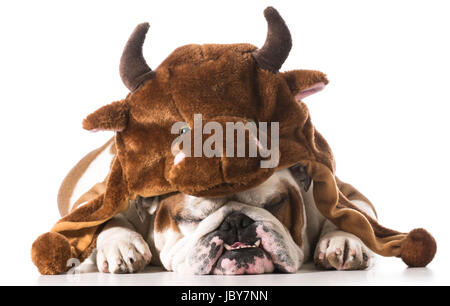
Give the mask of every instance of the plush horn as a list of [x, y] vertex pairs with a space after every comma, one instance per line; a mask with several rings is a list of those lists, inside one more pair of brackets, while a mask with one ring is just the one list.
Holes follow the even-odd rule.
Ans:
[[148, 23], [142, 23], [137, 26], [128, 40], [121, 57], [120, 64], [120, 75], [123, 82], [130, 91], [134, 91], [146, 80], [152, 77], [153, 73], [151, 69], [147, 64], [143, 56], [142, 49], [146, 34], [150, 26]]
[[259, 67], [270, 71], [274, 73], [278, 72], [284, 62], [288, 56], [292, 46], [292, 42], [290, 32], [284, 21], [275, 8], [271, 7], [267, 7], [263, 12], [268, 24], [268, 30], [266, 40], [263, 47], [253, 52], [253, 56]]

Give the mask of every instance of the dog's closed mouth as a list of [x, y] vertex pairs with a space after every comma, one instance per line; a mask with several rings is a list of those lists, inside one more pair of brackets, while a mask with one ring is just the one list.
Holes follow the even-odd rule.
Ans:
[[224, 248], [228, 251], [236, 250], [240, 249], [253, 248], [259, 248], [261, 241], [259, 238], [253, 245], [252, 245], [240, 242], [239, 241], [232, 244], [231, 246], [225, 243], [224, 244]]

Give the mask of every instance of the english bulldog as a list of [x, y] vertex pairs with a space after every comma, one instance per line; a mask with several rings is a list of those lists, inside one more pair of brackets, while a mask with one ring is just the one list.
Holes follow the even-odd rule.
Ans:
[[[96, 263], [99, 271], [108, 273], [133, 273], [141, 271], [149, 264], [162, 265], [166, 270], [192, 274], [211, 274], [224, 275], [257, 274], [277, 272], [295, 273], [307, 260], [312, 258], [319, 269], [352, 270], [367, 269], [372, 263], [374, 255], [361, 240], [352, 234], [341, 231], [318, 212], [312, 196], [313, 183], [302, 166], [297, 166], [275, 172], [269, 179], [255, 188], [229, 196], [212, 198], [196, 197], [180, 193], [158, 198], [138, 198], [131, 202], [130, 209], [108, 221], [98, 237]], [[353, 203], [372, 217], [376, 218], [375, 210], [369, 201], [352, 186], [338, 180], [338, 186]]]

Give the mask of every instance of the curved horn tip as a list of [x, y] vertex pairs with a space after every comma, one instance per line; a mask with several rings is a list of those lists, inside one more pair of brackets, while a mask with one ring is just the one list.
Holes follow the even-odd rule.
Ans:
[[266, 19], [266, 20], [276, 18], [276, 17], [281, 18], [281, 17], [279, 13], [274, 7], [270, 6], [264, 10], [264, 15]]
[[150, 27], [150, 24], [147, 22], [143, 22], [145, 23], [141, 23], [137, 25], [136, 30], [139, 30], [137, 29], [144, 31], [145, 31], [145, 33], [147, 32]]

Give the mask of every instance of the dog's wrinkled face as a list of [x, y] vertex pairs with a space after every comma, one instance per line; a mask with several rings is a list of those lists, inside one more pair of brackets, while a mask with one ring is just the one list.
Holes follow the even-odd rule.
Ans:
[[233, 196], [217, 198], [203, 198], [180, 194], [168, 198], [161, 202], [156, 214], [154, 238], [163, 265], [169, 270], [193, 274], [257, 274], [277, 271], [286, 272], [294, 272], [298, 270], [303, 259], [302, 244], [302, 235], [305, 229], [304, 214], [304, 207], [298, 181], [290, 169], [277, 172], [261, 185], [248, 191], [235, 194]]

